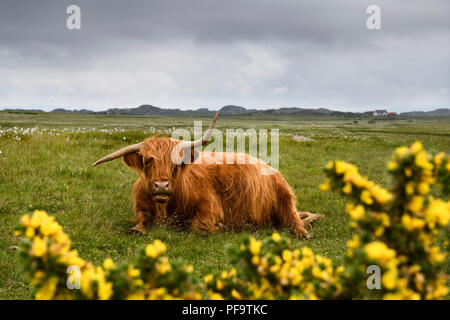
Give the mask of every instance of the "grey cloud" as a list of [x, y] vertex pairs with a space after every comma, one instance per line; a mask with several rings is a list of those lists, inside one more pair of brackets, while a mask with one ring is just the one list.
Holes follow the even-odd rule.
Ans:
[[[98, 110], [110, 106], [127, 107], [149, 102], [169, 107], [216, 106], [231, 103], [252, 107], [295, 106], [324, 106], [338, 109], [357, 110], [373, 107], [391, 107], [397, 110], [416, 108], [449, 107], [449, 50], [450, 4], [444, 0], [424, 1], [420, 0], [376, 1], [382, 12], [382, 30], [370, 31], [365, 27], [366, 9], [374, 1], [362, 0], [336, 1], [256, 0], [224, 1], [220, 0], [98, 1], [14, 1], [0, 2], [0, 107], [47, 105], [92, 107]], [[66, 7], [70, 4], [80, 5], [82, 13], [82, 30], [72, 31], [65, 29]]]

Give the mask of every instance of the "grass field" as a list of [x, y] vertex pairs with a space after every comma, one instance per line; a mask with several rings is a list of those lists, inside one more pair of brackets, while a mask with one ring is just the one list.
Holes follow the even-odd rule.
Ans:
[[[135, 172], [125, 167], [121, 161], [114, 161], [94, 168], [90, 165], [99, 158], [125, 145], [138, 142], [158, 131], [169, 136], [170, 128], [192, 128], [194, 118], [131, 117], [39, 113], [32, 114], [0, 112], [0, 299], [27, 299], [33, 297], [33, 289], [22, 273], [21, 257], [9, 247], [18, 246], [18, 240], [11, 234], [21, 215], [40, 208], [54, 215], [70, 237], [83, 258], [98, 263], [108, 256], [117, 261], [129, 260], [147, 243], [158, 237], [167, 244], [169, 257], [183, 259], [193, 264], [197, 276], [231, 267], [227, 254], [227, 246], [238, 244], [244, 233], [230, 232], [201, 235], [152, 226], [144, 236], [128, 234], [128, 230], [134, 226], [131, 188], [137, 177]], [[362, 174], [383, 185], [390, 183], [384, 166], [395, 147], [421, 140], [429, 151], [450, 152], [450, 118], [434, 118], [386, 120], [369, 123], [368, 118], [310, 117], [250, 118], [221, 117], [217, 123], [217, 129], [234, 128], [279, 128], [282, 135], [280, 139], [280, 170], [296, 192], [298, 210], [322, 213], [324, 218], [314, 224], [311, 230], [313, 238], [307, 241], [293, 239], [297, 247], [309, 246], [319, 253], [340, 262], [346, 250], [345, 243], [351, 236], [342, 198], [317, 190], [324, 179], [323, 168], [328, 160], [340, 159], [357, 164]], [[297, 142], [292, 140], [292, 135], [302, 135], [313, 138], [314, 142]], [[274, 230], [261, 230], [252, 233], [257, 239], [268, 235]], [[205, 126], [209, 125], [210, 119], [202, 119]], [[283, 234], [293, 237], [287, 232], [282, 230]]]

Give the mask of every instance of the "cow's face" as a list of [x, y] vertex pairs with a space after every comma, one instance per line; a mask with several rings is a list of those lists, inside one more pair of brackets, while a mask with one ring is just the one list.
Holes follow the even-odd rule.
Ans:
[[201, 138], [194, 141], [183, 141], [166, 138], [159, 138], [153, 137], [145, 140], [144, 142], [131, 145], [120, 149], [96, 161], [93, 166], [122, 157], [126, 165], [136, 170], [145, 183], [154, 200], [158, 203], [166, 203], [169, 199], [171, 193], [174, 188], [174, 183], [178, 174], [179, 169], [183, 167], [183, 163], [192, 163], [198, 156], [196, 149], [200, 147], [208, 141], [212, 134], [218, 114], [217, 112], [212, 121], [211, 125]]
[[167, 202], [174, 187], [176, 175], [181, 166], [172, 161], [172, 149], [177, 145], [177, 141], [169, 138], [151, 138], [144, 141], [143, 146], [139, 152], [130, 154], [124, 157], [124, 161], [126, 165], [136, 170], [145, 181], [147, 187], [152, 196], [153, 200], [159, 203]]

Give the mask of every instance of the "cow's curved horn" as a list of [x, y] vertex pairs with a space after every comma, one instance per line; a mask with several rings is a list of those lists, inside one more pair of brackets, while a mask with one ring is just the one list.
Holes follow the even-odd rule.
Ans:
[[143, 145], [142, 143], [137, 143], [139, 144], [133, 144], [118, 150], [98, 160], [94, 163], [93, 162], [93, 166], [95, 166], [101, 163], [113, 160], [131, 153], [140, 151]]
[[183, 141], [179, 144], [181, 148], [185, 149], [190, 148], [197, 148], [208, 142], [211, 137], [219, 112], [216, 112], [216, 113], [209, 128], [207, 129], [202, 138], [192, 141]]

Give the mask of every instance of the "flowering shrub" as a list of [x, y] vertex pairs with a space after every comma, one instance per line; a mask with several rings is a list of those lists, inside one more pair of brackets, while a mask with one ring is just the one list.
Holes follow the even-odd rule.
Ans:
[[347, 267], [348, 277], [345, 286], [352, 287], [357, 291], [365, 285], [364, 280], [367, 276], [365, 272], [367, 266], [374, 264], [380, 266], [383, 274], [381, 290], [372, 290], [371, 294], [374, 298], [397, 299], [437, 299], [445, 297], [448, 291], [446, 284], [446, 275], [439, 273], [439, 265], [448, 256], [440, 251], [437, 241], [438, 232], [446, 229], [444, 245], [448, 245], [448, 226], [450, 218], [450, 203], [430, 196], [430, 186], [437, 183], [442, 187], [442, 192], [448, 193], [450, 185], [450, 158], [442, 153], [433, 156], [426, 152], [420, 142], [416, 142], [409, 147], [400, 147], [396, 149], [388, 166], [388, 170], [392, 177], [393, 185], [389, 191], [362, 177], [355, 166], [341, 161], [329, 162], [326, 167], [327, 181], [321, 186], [321, 190], [331, 190], [342, 194], [349, 198], [346, 209], [351, 218], [351, 226], [354, 230], [353, 239], [348, 242]]
[[[195, 281], [192, 277], [193, 266], [180, 263], [171, 263], [165, 254], [166, 246], [161, 241], [157, 240], [145, 247], [140, 253], [135, 263], [128, 263], [117, 265], [109, 258], [104, 261], [102, 266], [95, 266], [79, 257], [76, 250], [70, 250], [71, 242], [53, 216], [48, 216], [46, 212], [36, 210], [32, 216], [26, 215], [21, 218], [21, 225], [15, 229], [15, 234], [22, 237], [22, 244], [21, 252], [25, 259], [26, 273], [30, 280], [38, 289], [35, 299], [175, 299], [179, 298], [188, 299], [198, 299], [202, 297], [196, 290]], [[71, 279], [67, 272], [69, 266], [79, 267], [80, 290], [69, 290], [67, 284]]]
[[[21, 224], [14, 233], [22, 238], [21, 252], [25, 260], [25, 273], [38, 290], [36, 299], [200, 299], [202, 290], [208, 299], [349, 299], [353, 298], [416, 299], [443, 299], [447, 294], [446, 275], [441, 272], [440, 264], [449, 256], [439, 250], [438, 242], [439, 231], [445, 230], [444, 246], [448, 244], [448, 226], [450, 218], [450, 203], [430, 196], [430, 185], [439, 184], [444, 194], [450, 191], [450, 158], [442, 153], [432, 156], [424, 151], [419, 141], [408, 147], [397, 148], [387, 168], [394, 179], [392, 189], [385, 189], [362, 177], [355, 166], [341, 161], [331, 161], [326, 167], [327, 180], [319, 187], [325, 191], [330, 190], [344, 195], [350, 199], [346, 206], [354, 233], [353, 239], [349, 241], [345, 267], [335, 265], [331, 259], [314, 254], [309, 248], [295, 249], [289, 240], [275, 233], [269, 238], [261, 241], [251, 237], [245, 238], [239, 248], [231, 249], [236, 268], [213, 275], [209, 274], [200, 282], [192, 276], [193, 267], [180, 261], [171, 262], [165, 254], [166, 246], [159, 239], [146, 246], [133, 262], [117, 265], [108, 257], [101, 266], [95, 266], [79, 257], [76, 250], [71, 250], [71, 241], [54, 218], [43, 211], [35, 211], [33, 215], [26, 215], [21, 218]], [[367, 268], [370, 264], [379, 266], [382, 273], [380, 290], [367, 290]], [[69, 290], [67, 285], [73, 285], [73, 274], [67, 273], [68, 267], [79, 272], [79, 290]]]

